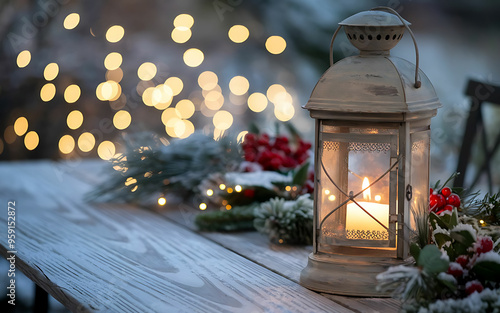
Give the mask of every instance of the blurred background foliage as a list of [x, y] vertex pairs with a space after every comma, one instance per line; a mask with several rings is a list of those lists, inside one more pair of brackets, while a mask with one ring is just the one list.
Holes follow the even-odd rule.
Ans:
[[[498, 61], [500, 20], [500, 3], [496, 1], [404, 1], [388, 0], [338, 1], [316, 0], [311, 1], [229, 0], [199, 1], [77, 0], [0, 1], [0, 55], [0, 160], [51, 158], [55, 160], [94, 157], [107, 158], [124, 150], [120, 139], [124, 132], [153, 131], [166, 138], [185, 137], [196, 129], [219, 136], [225, 132], [237, 134], [247, 130], [252, 121], [272, 133], [276, 121], [291, 121], [307, 138], [312, 139], [313, 122], [302, 108], [321, 74], [328, 68], [328, 46], [338, 22], [355, 13], [381, 5], [392, 7], [411, 23], [420, 48], [421, 68], [432, 81], [443, 105], [433, 123], [432, 162], [435, 175], [454, 170], [469, 104], [463, 92], [469, 76], [493, 84], [499, 81], [500, 65]], [[391, 53], [414, 62], [414, 50], [410, 37], [406, 36]], [[334, 57], [338, 59], [357, 53], [341, 33], [334, 47]], [[488, 131], [494, 133], [499, 122], [498, 109], [486, 107]]]

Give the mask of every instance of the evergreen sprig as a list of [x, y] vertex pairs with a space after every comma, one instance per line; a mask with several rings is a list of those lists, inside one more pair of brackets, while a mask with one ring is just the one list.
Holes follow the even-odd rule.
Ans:
[[115, 171], [111, 172], [110, 178], [98, 187], [91, 196], [96, 197], [106, 197], [111, 200], [137, 201], [145, 199], [151, 195], [168, 192], [184, 198], [193, 197], [198, 192], [197, 187], [203, 179], [213, 173], [230, 171], [239, 164], [241, 158], [236, 141], [228, 137], [223, 137], [217, 141], [210, 136], [199, 133], [195, 133], [184, 139], [174, 140], [166, 146], [156, 136], [149, 134], [139, 134], [125, 138], [125, 153], [111, 161]]

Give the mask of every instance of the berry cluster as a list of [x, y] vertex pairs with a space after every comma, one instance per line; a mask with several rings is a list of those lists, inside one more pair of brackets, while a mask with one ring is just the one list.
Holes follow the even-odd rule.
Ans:
[[456, 258], [455, 261], [450, 263], [447, 273], [453, 276], [457, 281], [459, 285], [464, 286], [460, 289], [464, 290], [467, 295], [469, 295], [477, 291], [479, 293], [484, 289], [483, 284], [471, 273], [477, 259], [482, 253], [486, 253], [492, 250], [494, 244], [491, 237], [487, 236], [482, 237], [478, 237], [473, 247], [473, 255], [461, 255]]
[[261, 166], [263, 170], [276, 171], [294, 168], [304, 163], [309, 157], [308, 151], [311, 147], [310, 143], [303, 141], [300, 138], [295, 148], [291, 146], [287, 137], [279, 136], [273, 139], [267, 134], [255, 135], [257, 134], [247, 133], [242, 146], [244, 153], [245, 160], [249, 162], [257, 163]]
[[455, 208], [460, 207], [461, 202], [460, 197], [456, 194], [452, 192], [451, 188], [447, 187], [443, 187], [440, 191], [436, 191], [431, 188], [430, 190], [429, 205], [429, 210], [439, 215], [447, 211], [451, 211]]

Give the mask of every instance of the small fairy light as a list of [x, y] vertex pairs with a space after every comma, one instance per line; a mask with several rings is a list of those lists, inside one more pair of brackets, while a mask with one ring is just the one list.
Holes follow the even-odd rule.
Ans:
[[234, 189], [236, 192], [241, 192], [242, 190], [242, 186], [238, 185], [236, 185]]
[[286, 186], [285, 189], [286, 191], [290, 192], [292, 190], [291, 186]]
[[231, 194], [231, 192], [232, 194], [234, 190], [232, 189], [234, 188], [227, 188], [227, 193]]
[[201, 203], [199, 206], [200, 210], [205, 210], [207, 207], [208, 206], [204, 203]]
[[330, 190], [327, 189], [324, 191], [325, 195], [329, 195], [330, 194]]
[[214, 193], [215, 192], [211, 189], [208, 189], [206, 192], [207, 196], [212, 196]]
[[166, 203], [166, 199], [165, 197], [161, 197], [158, 199], [158, 203], [160, 206], [164, 206]]
[[481, 219], [480, 221], [479, 219], [479, 223], [483, 226], [485, 223], [485, 221]]
[[226, 210], [231, 210], [232, 208], [232, 206], [228, 204], [228, 205], [225, 206]]
[[335, 201], [336, 199], [336, 197], [334, 195], [330, 195], [328, 198], [329, 201]]
[[381, 201], [381, 196], [380, 195], [376, 195], [375, 197], [375, 201], [377, 201], [377, 202]]
[[278, 242], [281, 244], [283, 244], [284, 240], [283, 242], [283, 239], [279, 239]]
[[226, 189], [226, 185], [224, 184], [220, 184], [219, 186], [220, 190], [225, 190]]

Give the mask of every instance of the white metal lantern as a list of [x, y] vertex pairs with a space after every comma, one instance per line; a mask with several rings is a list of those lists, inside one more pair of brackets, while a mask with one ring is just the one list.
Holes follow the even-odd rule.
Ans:
[[[408, 23], [390, 8], [379, 7], [369, 11], [361, 12], [343, 20], [332, 38], [330, 50], [330, 67], [319, 80], [305, 106], [316, 123], [315, 168], [314, 246], [306, 267], [301, 274], [301, 284], [313, 290], [338, 294], [362, 296], [385, 296], [376, 291], [376, 275], [382, 272], [389, 266], [406, 263], [409, 256], [409, 244], [415, 229], [415, 215], [427, 209], [429, 183], [430, 122], [440, 104], [432, 85], [424, 73], [418, 70], [418, 49]], [[333, 64], [332, 48], [335, 37], [342, 26], [351, 43], [361, 51], [359, 55], [343, 59]], [[401, 58], [390, 56], [389, 50], [399, 42], [407, 28], [415, 44], [417, 66]]]

